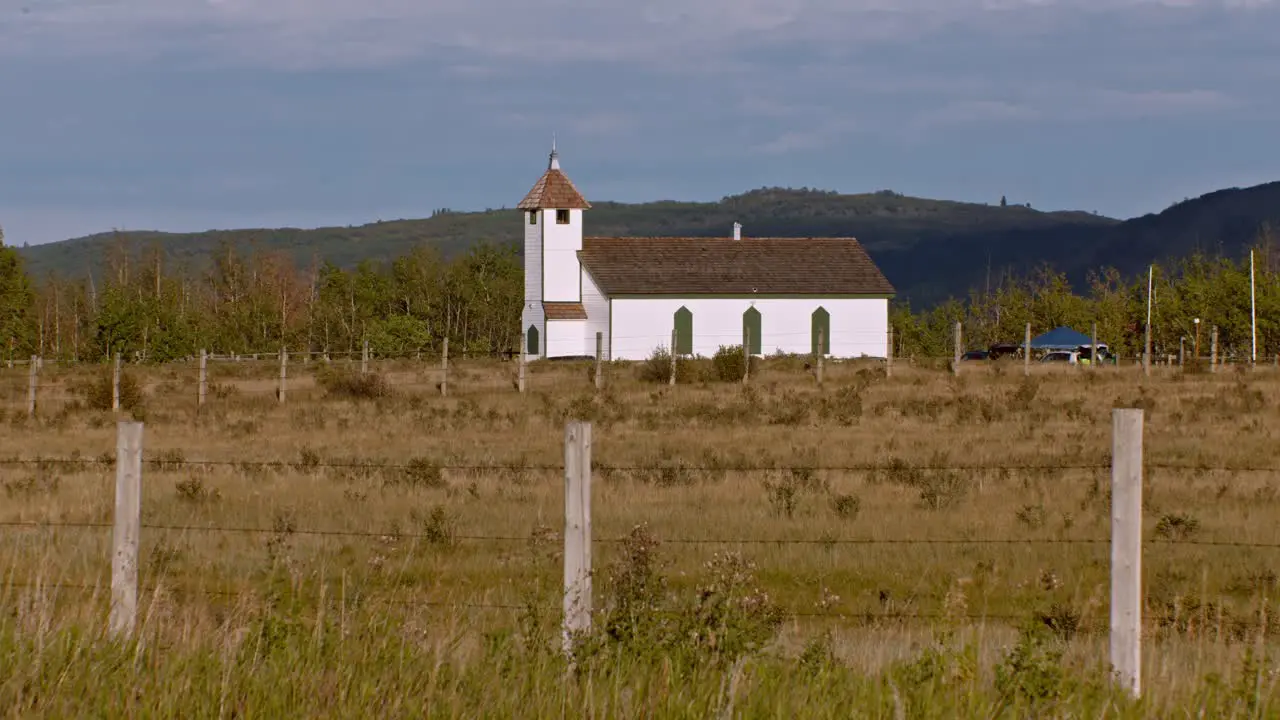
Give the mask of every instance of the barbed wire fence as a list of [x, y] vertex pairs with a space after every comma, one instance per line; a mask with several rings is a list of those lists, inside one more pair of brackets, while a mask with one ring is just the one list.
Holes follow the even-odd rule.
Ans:
[[[847, 464], [820, 467], [783, 464], [593, 464], [590, 423], [570, 422], [566, 425], [564, 463], [492, 463], [435, 465], [430, 470], [466, 473], [537, 472], [563, 474], [565, 482], [565, 522], [563, 532], [563, 635], [566, 652], [572, 652], [574, 638], [591, 629], [594, 618], [592, 544], [619, 546], [629, 538], [592, 536], [591, 487], [593, 478], [645, 477], [677, 466], [686, 471], [725, 473], [899, 472], [903, 470], [950, 472], [1058, 472], [1073, 470], [1111, 474], [1111, 534], [1107, 537], [981, 537], [951, 536], [859, 537], [786, 535], [777, 537], [705, 535], [659, 538], [664, 545], [695, 547], [773, 546], [780, 547], [1016, 547], [1067, 546], [1110, 549], [1110, 660], [1125, 687], [1138, 694], [1144, 599], [1141, 581], [1143, 549], [1194, 547], [1280, 551], [1280, 542], [1184, 538], [1173, 539], [1143, 538], [1143, 477], [1151, 470], [1277, 474], [1280, 468], [1188, 462], [1144, 462], [1142, 447], [1142, 410], [1114, 410], [1111, 458], [1091, 462], [1065, 458], [1010, 466], [910, 464], [899, 461]], [[143, 457], [141, 423], [119, 422], [116, 452], [92, 457], [0, 457], [0, 466], [87, 472], [115, 469], [115, 501], [112, 521], [73, 521], [52, 518], [0, 520], [0, 535], [33, 531], [98, 532], [112, 529], [110, 586], [90, 583], [52, 583], [16, 578], [6, 580], [9, 587], [77, 592], [110, 597], [109, 629], [116, 637], [128, 637], [135, 631], [139, 592], [154, 592], [160, 585], [139, 583], [139, 544], [142, 533], [163, 533], [365, 539], [389, 538], [428, 542], [439, 539], [431, 532], [407, 532], [400, 528], [372, 529], [237, 525], [156, 522], [143, 516], [142, 481], [144, 467], [159, 471], [207, 471], [217, 468], [256, 472], [341, 470], [374, 473], [421, 473], [425, 467], [416, 461], [228, 460], [195, 460], [163, 455]], [[853, 609], [790, 609], [790, 616], [841, 622], [891, 623], [954, 618], [956, 613], [900, 606], [871, 613]], [[527, 610], [528, 606], [506, 602], [452, 602], [425, 598], [399, 599], [388, 596], [387, 602], [410, 606], [478, 610]], [[531, 542], [529, 535], [451, 533], [449, 542], [510, 544]], [[960, 617], [976, 621], [1019, 621], [1026, 616], [966, 611]], [[214, 589], [208, 593], [235, 596], [234, 592]]]
[[[349, 373], [347, 384], [365, 383], [351, 392], [379, 394], [396, 390], [424, 392], [446, 396], [462, 382], [461, 389], [488, 392], [513, 391], [526, 394], [534, 383], [527, 356], [523, 352], [513, 355], [496, 381], [465, 371], [477, 358], [450, 359], [447, 341], [438, 353], [411, 352], [374, 354], [367, 345], [360, 351], [291, 351], [283, 347], [277, 354], [216, 354], [203, 351], [194, 357], [153, 366], [163, 377], [151, 386], [167, 395], [190, 395], [198, 407], [236, 397], [269, 398], [284, 406], [292, 388], [315, 392], [312, 385], [295, 385], [324, 368]], [[36, 355], [25, 361], [11, 361], [8, 369], [0, 368], [0, 404], [24, 406], [28, 417], [35, 418], [47, 407], [60, 402], [63, 407], [84, 402], [91, 388], [81, 378], [72, 378], [66, 373], [83, 368], [95, 373], [110, 373], [110, 409], [118, 411], [127, 399], [121, 384], [130, 366], [119, 353], [108, 363], [98, 365], [46, 360]], [[891, 330], [883, 357], [846, 358], [893, 376], [896, 364], [916, 369], [949, 371], [956, 376], [986, 363], [965, 359], [961, 335], [957, 332], [955, 351], [950, 357], [914, 356], [895, 360]], [[628, 365], [635, 366], [652, 360], [612, 361], [598, 337], [593, 362], [583, 381], [601, 391]], [[814, 353], [792, 357], [798, 362], [788, 366], [811, 376], [821, 386], [826, 366], [841, 360]], [[687, 379], [679, 367], [695, 358], [667, 353], [669, 367], [663, 373], [663, 382], [671, 386], [699, 382]], [[1064, 370], [1062, 363], [1031, 362], [1028, 354], [1011, 361], [997, 360], [1002, 368], [1022, 364], [1024, 374]], [[1138, 361], [1126, 366], [1071, 365], [1078, 371], [1102, 370], [1107, 373], [1151, 373], [1152, 369]], [[1191, 370], [1214, 373], [1232, 366], [1215, 354], [1207, 366], [1193, 358]], [[785, 356], [751, 355], [741, 364], [742, 382], [748, 382], [757, 361]], [[1160, 372], [1184, 372], [1183, 361], [1169, 356]], [[47, 377], [46, 365], [62, 369], [64, 373]], [[221, 368], [216, 382], [210, 368]], [[725, 336], [727, 343], [744, 338]], [[1249, 366], [1235, 365], [1238, 372]]]

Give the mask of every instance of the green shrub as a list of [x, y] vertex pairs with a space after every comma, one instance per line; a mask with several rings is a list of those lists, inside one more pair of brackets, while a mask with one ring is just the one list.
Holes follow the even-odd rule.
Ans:
[[[671, 355], [668, 349], [660, 347], [654, 350], [651, 356], [637, 365], [637, 377], [641, 382], [654, 383], [668, 383], [670, 379], [671, 367]], [[688, 384], [700, 382], [706, 379], [707, 363], [704, 358], [694, 358], [679, 356], [676, 359], [677, 384]]]
[[[96, 378], [74, 388], [74, 392], [82, 397], [87, 407], [97, 410], [112, 410], [113, 394], [113, 371], [109, 368]], [[121, 409], [131, 411], [142, 409], [145, 396], [142, 387], [136, 376], [122, 368], [120, 378], [119, 397]]]
[[[714, 379], [723, 382], [739, 382], [743, 379], [747, 365], [741, 344], [734, 346], [720, 346], [712, 359], [712, 371]], [[757, 375], [762, 367], [759, 357], [751, 356], [750, 363], [751, 375]]]
[[640, 381], [654, 383], [668, 382], [670, 377], [671, 361], [671, 354], [668, 349], [659, 347], [651, 355], [637, 366], [637, 376]]

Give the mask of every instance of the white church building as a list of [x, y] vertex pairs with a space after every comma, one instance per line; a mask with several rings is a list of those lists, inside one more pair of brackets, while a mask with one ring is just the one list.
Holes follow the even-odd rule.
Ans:
[[722, 346], [748, 344], [752, 354], [786, 353], [809, 354], [818, 350], [831, 357], [885, 357], [887, 346], [888, 302], [896, 291], [854, 238], [773, 238], [745, 236], [736, 222], [731, 237], [584, 237], [584, 212], [592, 207], [560, 168], [557, 151], [553, 148], [548, 169], [516, 208], [523, 210], [525, 289], [522, 319], [524, 349], [528, 358], [593, 357], [599, 332], [605, 359], [640, 360], [674, 343], [677, 354], [711, 356]]

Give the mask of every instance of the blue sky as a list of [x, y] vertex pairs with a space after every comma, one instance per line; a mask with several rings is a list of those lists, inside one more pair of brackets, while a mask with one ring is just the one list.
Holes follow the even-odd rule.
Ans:
[[284, 225], [307, 227], [429, 215], [433, 208], [513, 207], [545, 167], [552, 132], [557, 133], [564, 167], [589, 200], [713, 199], [770, 184], [854, 192], [889, 189], [931, 197], [996, 203], [1001, 195], [1044, 209], [1080, 209], [1128, 218], [1207, 191], [1280, 179], [1280, 0], [270, 0], [0, 0], [0, 222], [10, 243], [40, 243], [113, 228], [185, 230]]

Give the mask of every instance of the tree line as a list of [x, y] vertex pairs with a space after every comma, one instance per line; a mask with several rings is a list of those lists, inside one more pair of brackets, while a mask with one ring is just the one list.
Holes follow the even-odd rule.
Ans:
[[446, 261], [437, 250], [424, 245], [389, 263], [364, 262], [349, 270], [318, 260], [301, 267], [282, 252], [237, 251], [230, 243], [221, 246], [204, 268], [166, 267], [166, 255], [158, 245], [137, 252], [123, 235], [109, 248], [97, 274], [91, 271], [79, 278], [26, 276], [16, 250], [4, 246], [0, 235], [0, 336], [9, 358], [40, 357], [93, 363], [121, 354], [129, 361], [158, 363], [193, 356], [203, 349], [220, 353], [275, 353], [283, 346], [291, 351], [356, 352], [368, 341], [375, 354], [394, 355], [436, 352], [447, 336], [452, 353], [484, 356], [517, 348], [523, 289], [522, 263], [514, 247], [480, 244]]
[[[1154, 265], [1139, 277], [1126, 277], [1111, 267], [1089, 273], [1086, 287], [1073, 289], [1065, 274], [1045, 265], [1026, 277], [1008, 279], [989, 292], [972, 292], [965, 299], [953, 299], [919, 312], [904, 304], [895, 304], [890, 311], [898, 354], [948, 358], [953, 351], [955, 322], [962, 322], [964, 349], [985, 349], [996, 343], [1023, 344], [1027, 322], [1036, 335], [1064, 325], [1088, 335], [1096, 322], [1098, 340], [1128, 359], [1140, 358], [1144, 350], [1150, 283], [1152, 353], [1157, 358], [1177, 354], [1184, 345], [1189, 357], [1198, 343], [1202, 355], [1208, 355], [1212, 328], [1218, 328], [1218, 350], [1221, 357], [1240, 361], [1249, 359], [1252, 352], [1251, 290], [1250, 257], [1232, 258], [1196, 253], [1173, 262]], [[1259, 358], [1280, 354], [1280, 255], [1265, 234], [1252, 249], [1256, 295], [1257, 339]]]
[[[387, 263], [364, 262], [349, 270], [317, 260], [303, 267], [281, 252], [239, 251], [227, 243], [200, 269], [166, 266], [166, 256], [159, 245], [139, 250], [121, 235], [98, 264], [101, 270], [76, 278], [54, 275], [30, 278], [16, 250], [5, 246], [0, 237], [0, 349], [12, 360], [34, 355], [65, 361], [95, 362], [121, 354], [130, 361], [163, 362], [193, 356], [203, 349], [221, 353], [274, 353], [282, 346], [294, 351], [357, 352], [366, 340], [378, 355], [434, 354], [447, 336], [452, 353], [473, 356], [514, 352], [519, 346], [523, 282], [522, 262], [514, 245], [479, 244], [449, 260], [425, 244]], [[1093, 272], [1085, 288], [1073, 288], [1064, 274], [1046, 266], [1025, 277], [1006, 279], [993, 289], [920, 310], [896, 301], [890, 308], [898, 355], [950, 357], [956, 320], [963, 323], [966, 347], [973, 349], [999, 342], [1022, 343], [1026, 322], [1038, 333], [1065, 325], [1086, 333], [1096, 321], [1099, 339], [1131, 359], [1142, 353], [1147, 313], [1147, 276], [1125, 277], [1112, 268]], [[1249, 259], [1196, 255], [1154, 268], [1151, 330], [1155, 355], [1176, 354], [1184, 337], [1190, 352], [1199, 325], [1201, 347], [1207, 351], [1209, 327], [1218, 327], [1220, 353], [1247, 359], [1251, 348]], [[1265, 357], [1280, 353], [1280, 260], [1267, 234], [1255, 248], [1259, 354]]]

